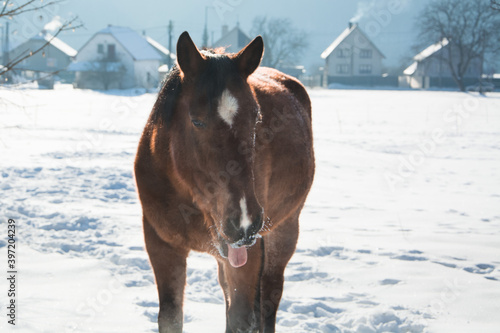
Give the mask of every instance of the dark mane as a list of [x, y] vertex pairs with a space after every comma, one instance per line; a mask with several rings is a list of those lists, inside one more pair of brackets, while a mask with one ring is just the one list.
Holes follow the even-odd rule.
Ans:
[[181, 90], [181, 80], [180, 71], [177, 65], [174, 66], [165, 78], [162, 83], [162, 87], [159, 92], [157, 100], [153, 106], [153, 110], [151, 114], [150, 122], [156, 123], [160, 122], [168, 126], [172, 117], [175, 107], [176, 102]]

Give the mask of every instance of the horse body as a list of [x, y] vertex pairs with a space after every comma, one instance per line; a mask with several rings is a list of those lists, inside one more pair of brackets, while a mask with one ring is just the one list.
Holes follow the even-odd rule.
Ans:
[[210, 253], [217, 259], [220, 283], [226, 300], [226, 332], [274, 332], [276, 313], [283, 290], [284, 270], [295, 249], [298, 236], [298, 218], [312, 183], [314, 172], [314, 156], [312, 144], [311, 105], [306, 91], [298, 81], [273, 69], [258, 67], [263, 51], [262, 39], [257, 38], [238, 54], [230, 55], [206, 51], [199, 52], [186, 33], [180, 36], [177, 48], [179, 69], [173, 70], [161, 90], [140, 141], [135, 163], [135, 173], [138, 191], [143, 210], [143, 222], [146, 246], [154, 271], [160, 299], [159, 326], [161, 332], [182, 332], [183, 295], [186, 278], [186, 257], [191, 250]]

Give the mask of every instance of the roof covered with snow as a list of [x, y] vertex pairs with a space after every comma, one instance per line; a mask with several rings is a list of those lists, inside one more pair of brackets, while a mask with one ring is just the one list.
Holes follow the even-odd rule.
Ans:
[[44, 30], [32, 38], [30, 39], [35, 40], [43, 40], [50, 43], [53, 46], [62, 52], [71, 57], [73, 57], [77, 55], [77, 51], [67, 44], [58, 38], [54, 36], [48, 32]]
[[431, 45], [415, 56], [414, 59], [416, 62], [421, 61], [431, 56], [442, 49], [444, 47], [448, 45], [449, 43], [448, 39], [444, 38], [439, 42], [432, 45]]
[[414, 62], [407, 68], [402, 72], [406, 75], [413, 75], [416, 71], [418, 67], [418, 63], [428, 58], [436, 53], [445, 47], [449, 44], [449, 40], [445, 38], [444, 37], [441, 41], [431, 45], [422, 51], [413, 58]]
[[174, 61], [176, 57], [175, 54], [171, 53], [168, 49], [155, 40], [148, 36], [145, 36], [146, 41], [154, 48], [163, 56], [168, 58], [170, 56]]
[[167, 73], [169, 70], [169, 68], [167, 64], [163, 64], [165, 65], [161, 65], [158, 69], [159, 72], [162, 73]]
[[344, 30], [333, 42], [321, 55], [321, 58], [326, 59], [342, 42], [343, 41], [354, 31], [355, 27], [355, 25], [352, 26]]
[[372, 42], [364, 32], [360, 29], [358, 24], [352, 24], [341, 33], [325, 51], [321, 54], [321, 58], [324, 59], [328, 58], [333, 51], [348, 37], [355, 31], [357, 31], [363, 35], [364, 37], [383, 58], [385, 58], [384, 54], [380, 51], [376, 45]]
[[148, 41], [135, 31], [127, 27], [110, 26], [111, 25], [97, 32], [97, 34], [109, 34], [113, 36], [131, 55], [135, 60], [160, 60], [161, 57], [156, 50]]

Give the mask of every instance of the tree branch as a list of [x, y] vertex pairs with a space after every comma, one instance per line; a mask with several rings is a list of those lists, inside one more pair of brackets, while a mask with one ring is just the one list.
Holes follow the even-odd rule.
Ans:
[[[54, 0], [43, 4], [30, 7], [36, 0], [29, 0], [19, 5], [14, 4], [11, 0], [5, 0], [3, 7], [1, 12], [0, 10], [0, 17], [10, 17], [20, 15], [27, 12], [36, 11], [44, 8], [65, 1], [63, 0]], [[15, 7], [9, 10], [8, 7]]]
[[[25, 60], [42, 51], [46, 47], [51, 44], [52, 41], [63, 31], [80, 28], [84, 24], [79, 24], [75, 26], [71, 25], [79, 18], [77, 16], [69, 21], [67, 21], [61, 25], [61, 27], [52, 35], [50, 39], [45, 42], [42, 46], [37, 49], [33, 51], [27, 50], [21, 53], [21, 55], [14, 59], [10, 62], [0, 69], [0, 76], [1, 76], [10, 71], [17, 68], [15, 66]], [[29, 51], [30, 53], [24, 54]]]
[[484, 59], [486, 54], [497, 52], [500, 48], [500, 16], [489, 7], [495, 3], [499, 4], [500, 0], [470, 0], [466, 1], [458, 0], [436, 0], [423, 10], [417, 20], [420, 41], [427, 46], [445, 38], [449, 41], [445, 51], [435, 56], [449, 67], [451, 75], [461, 90], [465, 89], [464, 84], [464, 79], [470, 67], [478, 60]]

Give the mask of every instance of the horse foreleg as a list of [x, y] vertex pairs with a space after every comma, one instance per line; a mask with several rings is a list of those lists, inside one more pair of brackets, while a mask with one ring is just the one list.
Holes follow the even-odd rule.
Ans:
[[159, 307], [158, 324], [160, 333], [182, 332], [183, 322], [183, 297], [186, 280], [186, 258], [189, 252], [184, 249], [175, 248], [161, 239], [144, 218], [144, 229], [146, 248], [154, 271], [159, 297]]
[[225, 277], [224, 268], [224, 263], [220, 261], [218, 261], [218, 280], [223, 292], [224, 297], [225, 301], [226, 315], [226, 327], [229, 327], [229, 323], [227, 313], [228, 313], [229, 305], [229, 301], [228, 292], [229, 288]]
[[247, 262], [244, 266], [237, 268], [232, 267], [227, 260], [219, 261], [219, 281], [223, 287], [226, 304], [226, 320], [227, 324], [226, 329], [226, 333], [254, 332], [258, 332], [260, 327], [260, 310], [258, 302], [260, 295], [260, 278], [262, 262], [262, 252], [260, 239], [255, 245], [248, 249], [248, 258]]
[[298, 237], [298, 219], [295, 217], [286, 221], [270, 233], [263, 237], [265, 257], [261, 283], [261, 332], [270, 333], [275, 332], [276, 317], [283, 290], [284, 278], [284, 271], [288, 262], [293, 254], [295, 250]]

